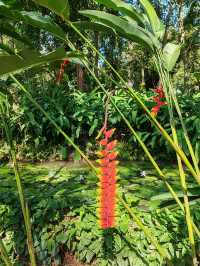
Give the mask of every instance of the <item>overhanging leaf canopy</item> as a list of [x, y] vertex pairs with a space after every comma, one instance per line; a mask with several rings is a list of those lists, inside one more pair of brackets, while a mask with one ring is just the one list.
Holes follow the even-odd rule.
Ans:
[[63, 48], [59, 48], [54, 51], [45, 55], [42, 55], [36, 51], [27, 49], [22, 51], [20, 54], [14, 55], [10, 55], [0, 54], [0, 75], [9, 74], [22, 71], [26, 69], [41, 65], [57, 60], [67, 59], [73, 62], [73, 61], [79, 63], [83, 57], [84, 56], [75, 52], [66, 52]]
[[20, 11], [11, 9], [8, 5], [6, 5], [0, 0], [0, 14], [3, 16], [15, 21], [22, 21], [28, 24], [38, 28], [43, 29], [51, 33], [55, 36], [63, 40], [65, 39], [66, 35], [64, 31], [55, 23], [54, 22], [51, 18], [47, 16], [43, 16], [41, 13], [37, 12], [32, 12]]
[[151, 49], [153, 49], [154, 46], [159, 47], [159, 42], [155, 39], [153, 35], [141, 27], [139, 26], [134, 22], [129, 21], [121, 17], [110, 14], [103, 11], [89, 10], [83, 10], [85, 11], [80, 11], [80, 13], [98, 22], [102, 22], [105, 25], [112, 28], [118, 32], [121, 36], [131, 40], [142, 44], [147, 47]]

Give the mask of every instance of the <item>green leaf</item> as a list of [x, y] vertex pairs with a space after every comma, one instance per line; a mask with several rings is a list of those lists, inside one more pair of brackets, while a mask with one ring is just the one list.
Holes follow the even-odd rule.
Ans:
[[133, 6], [130, 4], [124, 2], [120, 0], [97, 0], [95, 1], [106, 6], [107, 7], [120, 12], [126, 15], [136, 21], [141, 25], [144, 25], [144, 22], [141, 14], [135, 10]]
[[172, 70], [174, 67], [179, 57], [180, 53], [180, 46], [172, 43], [167, 43], [163, 49], [163, 56], [164, 64], [165, 68], [169, 71], [173, 71]]
[[[11, 54], [9, 55], [13, 54], [14, 56], [15, 53], [16, 52], [7, 45], [0, 43], [0, 57], [3, 53], [4, 55]], [[4, 51], [6, 52], [3, 52]]]
[[71, 23], [77, 28], [80, 30], [90, 30], [97, 31], [110, 32], [114, 33], [114, 32], [112, 28], [107, 26], [102, 23], [93, 22], [87, 21], [79, 21]]
[[103, 22], [103, 24], [107, 25], [107, 26], [112, 28], [117, 31], [120, 35], [128, 39], [139, 43], [151, 49], [153, 48], [153, 46], [159, 47], [159, 44], [151, 34], [139, 26], [135, 23], [133, 23], [122, 18], [102, 11], [88, 10], [83, 10], [85, 11], [80, 11], [80, 13], [88, 17], [97, 21]]
[[40, 5], [49, 9], [55, 13], [63, 19], [68, 19], [70, 14], [70, 9], [69, 5], [68, 0], [38, 0], [34, 0], [36, 3]]
[[38, 28], [46, 30], [51, 33], [55, 36], [63, 40], [65, 39], [66, 35], [64, 31], [55, 23], [54, 22], [51, 18], [47, 16], [43, 16], [41, 13], [37, 12], [30, 12], [13, 10], [7, 5], [6, 5], [0, 0], [0, 13], [1, 15], [6, 17], [15, 21], [22, 21], [28, 24]]
[[98, 125], [98, 119], [95, 119], [89, 131], [89, 135], [90, 137], [93, 133], [95, 129]]
[[65, 48], [59, 48], [54, 51], [45, 55], [42, 55], [35, 51], [26, 49], [27, 50], [23, 50], [20, 54], [16, 55], [0, 55], [0, 75], [7, 74], [24, 70], [28, 68], [29, 68], [40, 65], [45, 64], [52, 61], [64, 59], [68, 59], [72, 58], [72, 59], [77, 56], [81, 56], [74, 52], [75, 53], [71, 52], [66, 53], [64, 49]]
[[147, 15], [150, 22], [151, 27], [153, 32], [157, 38], [162, 39], [164, 35], [165, 29], [163, 24], [158, 17], [154, 8], [152, 4], [147, 0], [140, 0], [140, 2], [144, 9]]

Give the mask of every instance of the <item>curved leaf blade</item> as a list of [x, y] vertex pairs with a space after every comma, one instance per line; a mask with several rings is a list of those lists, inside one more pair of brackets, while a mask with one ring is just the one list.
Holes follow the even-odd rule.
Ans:
[[139, 25], [144, 25], [144, 22], [141, 14], [137, 11], [136, 10], [132, 5], [124, 2], [120, 0], [97, 0], [95, 1], [101, 4], [102, 4], [107, 7], [120, 12], [128, 16], [134, 20], [138, 22]]
[[114, 33], [113, 29], [112, 28], [107, 26], [102, 23], [93, 22], [87, 21], [79, 21], [71, 23], [77, 28], [80, 30], [89, 30], [98, 31], [109, 32], [107, 33], [111, 32]]
[[172, 71], [179, 57], [180, 53], [180, 46], [172, 43], [167, 43], [163, 49], [163, 57], [164, 65], [167, 71]]
[[51, 10], [51, 11], [55, 13], [59, 16], [64, 20], [67, 20], [69, 17], [70, 13], [70, 9], [69, 5], [68, 0], [38, 0], [34, 0], [36, 3], [46, 8]]
[[42, 55], [37, 52], [36, 51], [27, 49], [22, 51], [20, 54], [14, 55], [0, 55], [0, 75], [8, 74], [22, 71], [26, 69], [45, 64], [52, 61], [66, 59], [74, 61], [74, 60], [83, 58], [83, 56], [82, 55], [75, 52], [71, 52], [65, 53], [67, 52], [63, 48], [59, 48], [54, 51], [45, 55]]
[[144, 9], [147, 15], [150, 22], [151, 26], [153, 32], [157, 38], [162, 39], [164, 35], [165, 29], [164, 25], [163, 24], [158, 17], [156, 12], [152, 4], [147, 0], [140, 0], [140, 2]]
[[30, 12], [13, 10], [7, 5], [6, 5], [0, 0], [0, 14], [5, 17], [6, 17], [15, 21], [22, 21], [28, 24], [38, 28], [46, 30], [51, 33], [55, 36], [63, 40], [65, 39], [66, 35], [64, 31], [55, 23], [54, 22], [51, 18], [47, 16], [43, 16], [41, 13], [37, 12]]
[[148, 35], [143, 28], [139, 27], [136, 23], [132, 23], [129, 21], [117, 16], [107, 13], [103, 11], [87, 10], [83, 10], [85, 11], [80, 11], [80, 13], [98, 22], [103, 22], [103, 24], [116, 30], [121, 36], [136, 42], [141, 43], [141, 44], [146, 46], [151, 49], [153, 48], [154, 43]]

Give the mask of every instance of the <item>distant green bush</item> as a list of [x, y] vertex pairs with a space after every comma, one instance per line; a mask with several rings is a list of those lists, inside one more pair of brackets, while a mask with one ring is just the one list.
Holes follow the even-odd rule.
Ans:
[[[92, 157], [96, 148], [95, 139], [103, 124], [104, 114], [104, 97], [102, 92], [97, 88], [91, 92], [81, 91], [75, 88], [73, 84], [69, 84], [64, 86], [57, 86], [48, 82], [41, 85], [30, 85], [33, 96], [61, 128]], [[65, 142], [63, 138], [51, 124], [30, 102], [25, 95], [21, 94], [19, 98], [19, 104], [11, 97], [13, 109], [12, 110], [12, 127], [15, 139], [18, 146], [18, 157], [38, 160], [52, 157], [56, 159], [67, 159], [73, 152], [72, 148]], [[131, 123], [133, 127], [147, 146], [158, 159], [167, 158], [165, 155], [170, 155], [168, 158], [175, 158], [175, 154], [166, 141], [157, 130], [153, 127], [144, 113], [136, 104], [122, 89], [117, 89], [113, 96], [114, 101]], [[143, 159], [143, 153], [130, 133], [123, 121], [121, 117], [110, 104], [109, 113], [109, 126], [117, 128], [116, 134], [118, 139], [121, 159], [127, 160], [132, 159]], [[179, 94], [179, 100], [183, 113], [186, 125], [197, 155], [200, 156], [200, 119], [199, 115], [200, 109], [200, 95], [189, 96]], [[158, 119], [166, 130], [170, 133], [170, 127], [167, 106], [163, 106], [158, 114]], [[154, 92], [145, 90], [137, 94], [145, 101], [150, 110], [154, 104], [151, 98]], [[183, 135], [182, 129], [177, 118], [177, 133], [181, 144], [186, 152], [188, 151]]]

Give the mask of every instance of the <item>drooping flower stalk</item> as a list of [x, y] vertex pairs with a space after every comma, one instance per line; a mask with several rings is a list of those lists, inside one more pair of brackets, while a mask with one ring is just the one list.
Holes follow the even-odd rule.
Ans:
[[116, 223], [116, 210], [117, 176], [117, 166], [118, 162], [116, 159], [118, 153], [114, 150], [117, 144], [117, 140], [109, 141], [115, 130], [116, 129], [111, 129], [107, 131], [105, 125], [102, 130], [104, 137], [99, 143], [102, 149], [97, 153], [101, 159], [96, 161], [100, 164], [100, 171], [99, 176], [100, 180], [99, 185], [99, 217], [100, 227], [103, 229], [111, 228], [115, 227]]
[[68, 60], [64, 60], [60, 67], [60, 69], [57, 75], [56, 79], [56, 83], [60, 83], [61, 79], [62, 80], [64, 73], [65, 66], [71, 62]]
[[155, 106], [151, 109], [151, 113], [153, 116], [157, 116], [157, 115], [160, 110], [161, 106], [163, 106], [167, 104], [164, 100], [163, 102], [163, 98], [165, 98], [164, 92], [162, 86], [156, 88], [155, 87], [154, 92], [157, 93], [157, 96], [154, 96], [153, 99], [156, 104], [156, 106]]

